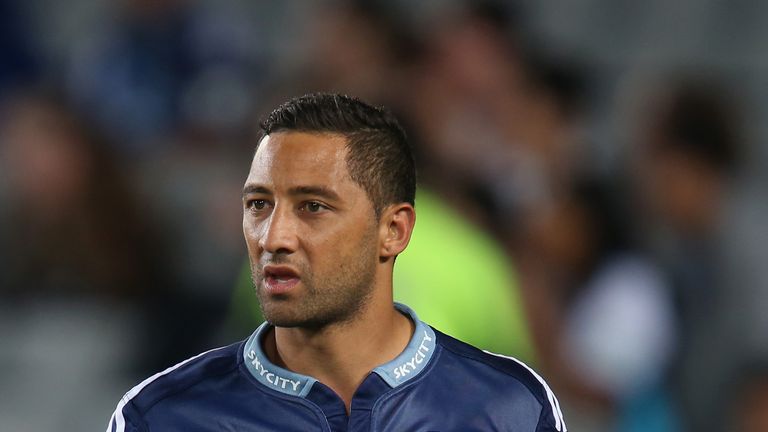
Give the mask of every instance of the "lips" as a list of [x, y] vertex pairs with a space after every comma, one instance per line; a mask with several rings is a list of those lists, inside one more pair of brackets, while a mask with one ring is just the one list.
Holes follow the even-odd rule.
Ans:
[[264, 282], [264, 286], [268, 293], [273, 294], [284, 294], [290, 291], [299, 283], [300, 279], [298, 272], [289, 266], [275, 265], [268, 265], [263, 267]]

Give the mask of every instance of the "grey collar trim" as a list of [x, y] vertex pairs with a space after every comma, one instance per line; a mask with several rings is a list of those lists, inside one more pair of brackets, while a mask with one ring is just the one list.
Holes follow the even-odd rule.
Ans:
[[[436, 336], [431, 327], [419, 320], [415, 312], [403, 304], [395, 303], [395, 307], [415, 323], [415, 329], [414, 334], [403, 352], [393, 360], [372, 370], [393, 388], [403, 384], [419, 375], [429, 362], [435, 350], [436, 342]], [[305, 397], [317, 380], [309, 376], [295, 373], [271, 363], [263, 351], [262, 346], [263, 339], [272, 325], [265, 321], [246, 341], [243, 353], [245, 364], [252, 376], [262, 384], [277, 391], [294, 396]]]

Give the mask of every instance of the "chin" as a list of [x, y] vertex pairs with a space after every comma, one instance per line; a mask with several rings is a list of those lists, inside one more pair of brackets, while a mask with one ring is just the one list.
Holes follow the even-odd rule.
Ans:
[[260, 299], [260, 309], [265, 320], [275, 325], [281, 326], [285, 323], [291, 322], [296, 318], [291, 315], [294, 315], [290, 309], [294, 309], [285, 301]]
[[262, 303], [261, 309], [265, 320], [276, 327], [289, 328], [301, 328], [311, 330], [316, 330], [324, 328], [331, 324], [343, 321], [331, 316], [316, 316], [306, 313], [302, 314], [301, 308], [295, 305], [283, 304], [274, 304], [274, 302]]
[[272, 298], [266, 299], [260, 299], [260, 308], [264, 319], [271, 324], [280, 327], [300, 327], [306, 320], [297, 313], [298, 306], [294, 303], [285, 298], [279, 299]]
[[270, 308], [266, 308], [262, 307], [262, 312], [265, 320], [274, 325], [280, 327], [295, 327], [299, 325], [301, 321], [291, 314], [281, 310], [277, 310]]

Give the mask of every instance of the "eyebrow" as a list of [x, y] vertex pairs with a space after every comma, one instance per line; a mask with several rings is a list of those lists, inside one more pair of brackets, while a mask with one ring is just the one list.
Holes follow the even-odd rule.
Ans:
[[[289, 195], [297, 196], [302, 195], [311, 195], [320, 197], [331, 200], [340, 200], [340, 196], [335, 191], [323, 186], [311, 186], [307, 185], [305, 186], [297, 186], [293, 187], [288, 190]], [[249, 184], [244, 187], [243, 191], [243, 195], [252, 194], [262, 194], [271, 195], [273, 192], [268, 188], [261, 185]]]
[[297, 186], [289, 189], [289, 195], [311, 195], [320, 197], [325, 198], [331, 200], [339, 200], [340, 198], [338, 194], [331, 189], [323, 186]]
[[243, 192], [243, 196], [250, 194], [271, 194], [271, 191], [267, 188], [263, 186], [250, 184], [244, 187]]

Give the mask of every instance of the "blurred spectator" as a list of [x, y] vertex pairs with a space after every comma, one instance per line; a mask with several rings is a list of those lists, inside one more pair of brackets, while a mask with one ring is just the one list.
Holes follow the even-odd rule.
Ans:
[[523, 108], [515, 125], [517, 139], [506, 151], [513, 156], [514, 164], [510, 166], [508, 171], [499, 174], [495, 182], [485, 185], [490, 194], [489, 209], [495, 227], [507, 240], [514, 250], [518, 235], [524, 235], [528, 221], [537, 219], [539, 212], [546, 212], [559, 201], [571, 194], [573, 189], [583, 178], [593, 176], [593, 167], [589, 166], [582, 129], [584, 120], [585, 103], [589, 95], [587, 78], [585, 69], [572, 61], [543, 52], [529, 50], [526, 57], [524, 86], [521, 95]]
[[[148, 360], [142, 354], [154, 355], [153, 349], [167, 342], [162, 329], [154, 328], [147, 310], [164, 287], [161, 264], [157, 260], [162, 246], [152, 236], [144, 214], [108, 147], [64, 104], [53, 97], [29, 94], [11, 100], [3, 108], [0, 129], [0, 163], [5, 193], [0, 211], [0, 336], [8, 349], [0, 351], [0, 362], [7, 365], [0, 374], [0, 417], [6, 430], [90, 430], [103, 424], [104, 418], [82, 414], [98, 410], [109, 410], [107, 403]], [[152, 333], [141, 333], [145, 324]], [[41, 405], [52, 409], [39, 410]]]
[[681, 333], [678, 358], [672, 374], [687, 430], [708, 431], [732, 430], [734, 426], [726, 424], [726, 408], [734, 396], [727, 391], [737, 378], [739, 369], [747, 359], [763, 358], [767, 355], [768, 321], [764, 312], [768, 302], [768, 268], [765, 264], [767, 238], [765, 198], [746, 185], [742, 170], [745, 154], [745, 139], [739, 120], [739, 107], [729, 92], [715, 82], [688, 77], [665, 86], [649, 106], [639, 139], [643, 156], [638, 163], [638, 180], [644, 203], [651, 217], [649, 238], [655, 240], [655, 248], [672, 276], [680, 321]]
[[435, 327], [455, 337], [472, 343], [479, 348], [533, 362], [537, 361], [532, 342], [517, 275], [509, 257], [500, 243], [496, 241], [483, 229], [470, 222], [457, 210], [452, 208], [437, 195], [422, 187], [417, 194], [416, 203], [418, 222], [407, 249], [399, 256], [394, 274], [394, 298], [418, 310]]
[[478, 202], [478, 195], [471, 190], [479, 183], [480, 189], [496, 184], [509, 173], [518, 171], [511, 169], [517, 163], [518, 123], [522, 110], [523, 64], [515, 11], [491, 2], [473, 2], [435, 22], [426, 34], [424, 54], [412, 68], [408, 87], [404, 96], [406, 112], [415, 124], [417, 157], [422, 181], [433, 188], [468, 216], [483, 224], [487, 224], [488, 220]]
[[329, 91], [346, 93], [381, 104], [391, 105], [402, 92], [400, 86], [403, 82], [402, 70], [403, 60], [416, 48], [409, 31], [389, 2], [377, 1], [344, 0], [317, 2], [312, 13], [312, 19], [306, 34], [307, 55], [299, 67], [300, 78], [295, 84], [304, 91]]
[[118, 144], [139, 152], [145, 152], [162, 143], [158, 138], [187, 123], [200, 128], [227, 129], [243, 126], [252, 107], [251, 90], [259, 72], [257, 65], [258, 42], [251, 34], [246, 22], [223, 13], [225, 9], [208, 10], [200, 3], [187, 0], [125, 0], [119, 3], [118, 15], [108, 33], [99, 39], [98, 45], [80, 48], [73, 60], [69, 89], [75, 100], [115, 138], [119, 138]]
[[[535, 342], [542, 359], [542, 369], [561, 394], [562, 402], [571, 407], [570, 426], [578, 430], [646, 430], [662, 431], [673, 430], [670, 408], [664, 397], [662, 384], [672, 352], [675, 334], [673, 309], [667, 286], [659, 268], [638, 249], [632, 238], [625, 214], [620, 210], [614, 191], [595, 181], [586, 181], [574, 186], [570, 193], [560, 198], [526, 224], [526, 232], [519, 245], [522, 251], [517, 253]], [[655, 399], [650, 406], [642, 406], [649, 397]]]
[[150, 234], [131, 190], [109, 149], [64, 105], [52, 98], [33, 95], [18, 98], [5, 106], [2, 131], [2, 146], [7, 195], [6, 205], [2, 209], [3, 232], [0, 265], [1, 293], [4, 298], [37, 299], [52, 296], [95, 296], [105, 298], [139, 298], [156, 288], [153, 283], [157, 269], [148, 251], [157, 249], [157, 245], [149, 245]]
[[588, 156], [581, 129], [588, 92], [586, 70], [579, 64], [544, 52], [528, 49], [522, 57], [522, 78], [517, 95], [519, 107], [507, 123], [499, 122], [509, 141], [489, 157], [506, 161], [506, 167], [476, 184], [475, 195], [486, 196], [484, 207], [492, 228], [504, 238], [518, 267], [535, 346], [541, 358], [541, 368], [569, 407], [570, 426], [578, 430], [673, 430], [675, 421], [662, 384], [674, 345], [675, 325], [668, 287], [661, 270], [639, 247], [621, 200], [621, 183], [598, 175]]
[[[143, 203], [147, 211], [155, 215], [162, 229], [162, 239], [168, 244], [166, 262], [168, 272], [173, 282], [164, 292], [168, 293], [157, 306], [161, 326], [173, 336], [174, 342], [163, 347], [165, 358], [179, 361], [196, 352], [208, 349], [214, 342], [229, 343], [234, 339], [214, 340], [225, 316], [243, 257], [241, 190], [253, 149], [237, 141], [200, 133], [179, 133], [168, 139], [163, 152], [158, 152], [136, 167], [137, 186], [142, 193]], [[163, 308], [175, 313], [163, 313]]]

